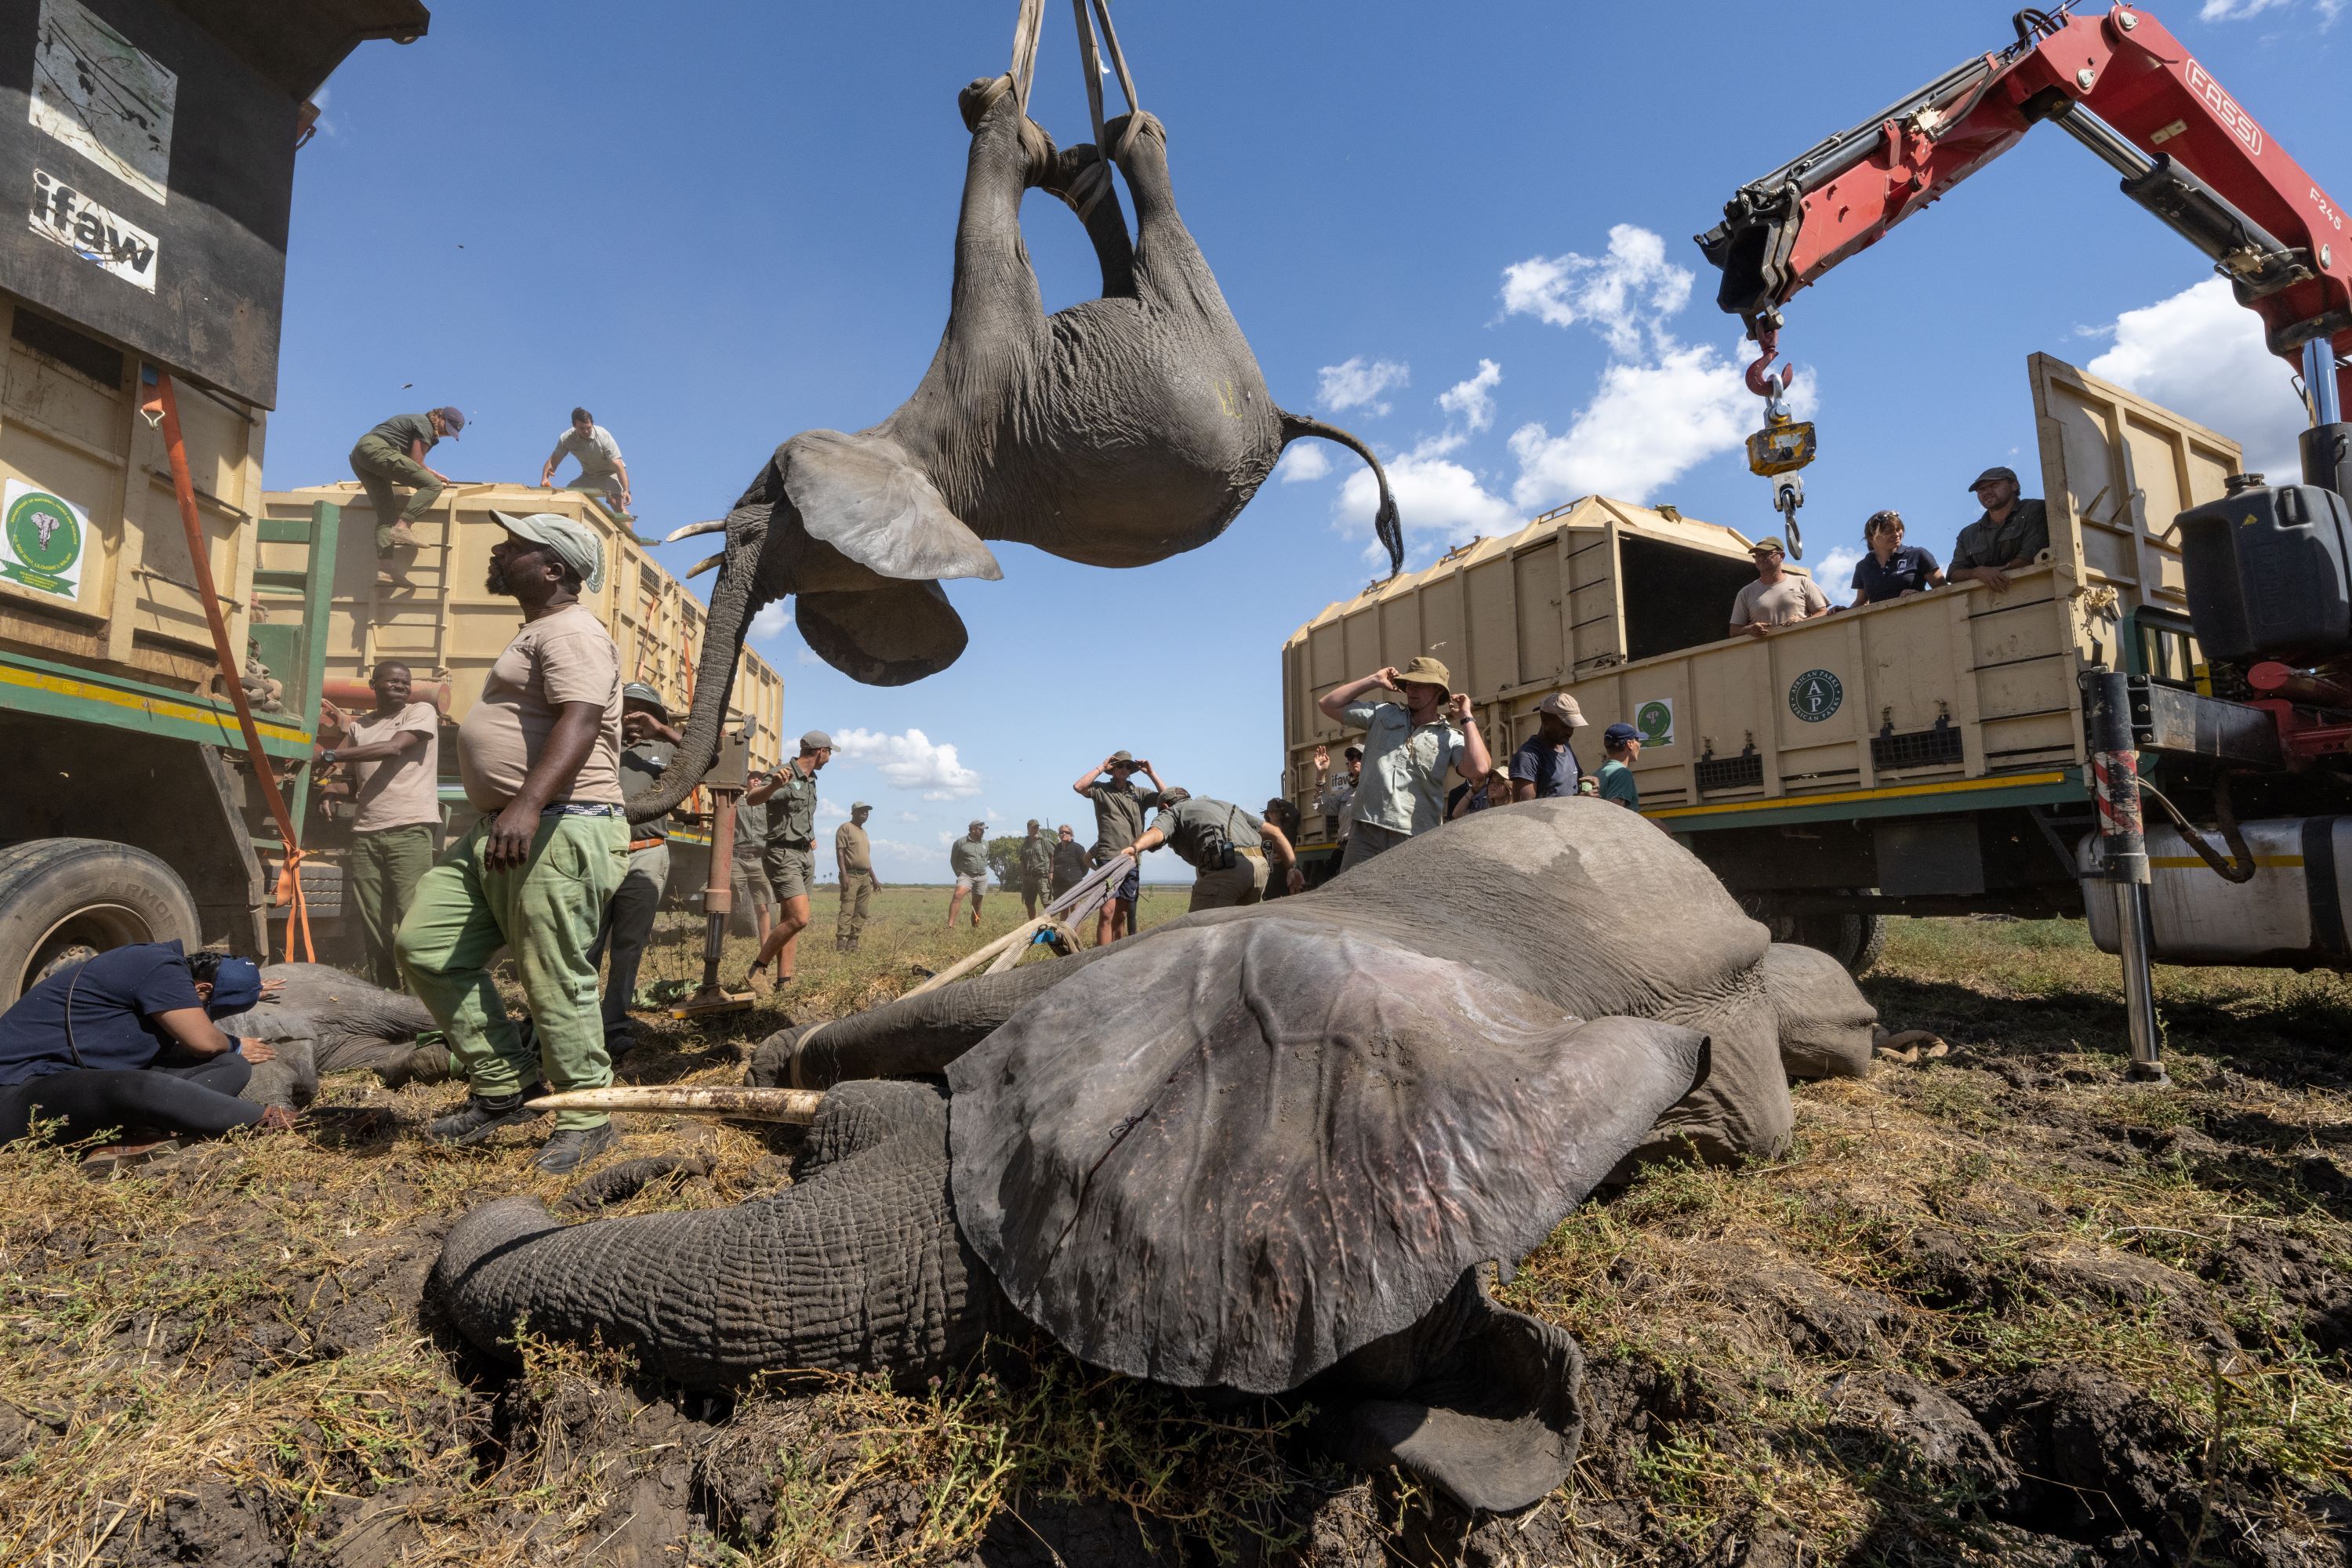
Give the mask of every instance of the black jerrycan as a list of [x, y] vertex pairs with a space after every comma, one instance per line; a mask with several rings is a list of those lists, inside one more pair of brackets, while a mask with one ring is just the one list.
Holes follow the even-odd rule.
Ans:
[[2237, 663], [2257, 658], [2313, 659], [2352, 650], [2352, 507], [2336, 492], [2313, 485], [2267, 486], [2259, 473], [2231, 477], [2226, 496], [2183, 512], [2177, 518], [2192, 628], [2207, 660]]

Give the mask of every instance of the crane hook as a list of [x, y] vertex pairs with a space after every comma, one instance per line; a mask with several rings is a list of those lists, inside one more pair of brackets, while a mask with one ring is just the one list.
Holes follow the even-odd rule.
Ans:
[[1778, 328], [1759, 323], [1753, 335], [1761, 353], [1745, 370], [1745, 385], [1755, 395], [1776, 405], [1783, 399], [1795, 376], [1794, 363], [1784, 366], [1779, 374], [1770, 375], [1764, 374], [1778, 356]]

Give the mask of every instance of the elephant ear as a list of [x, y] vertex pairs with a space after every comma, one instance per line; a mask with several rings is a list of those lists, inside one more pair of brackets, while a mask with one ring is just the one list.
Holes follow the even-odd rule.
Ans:
[[1585, 1023], [1484, 972], [1297, 916], [1253, 915], [1157, 931], [1097, 962], [1039, 997], [950, 1068], [953, 1189], [960, 1226], [1016, 1307], [1087, 1362], [1167, 1384], [1270, 1393], [1292, 1389], [1360, 1347], [1415, 1322], [1476, 1262], [1517, 1259], [1534, 1246], [1705, 1072], [1706, 1037], [1674, 1025], [1619, 1018]]
[[781, 451], [783, 488], [808, 536], [883, 577], [913, 582], [970, 577], [998, 580], [1003, 572], [986, 545], [952, 512], [931, 480], [899, 443], [886, 437], [814, 429], [793, 437]]

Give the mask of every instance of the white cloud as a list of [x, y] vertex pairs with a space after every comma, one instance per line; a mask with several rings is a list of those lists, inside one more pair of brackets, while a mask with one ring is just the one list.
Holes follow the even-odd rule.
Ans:
[[1277, 464], [1273, 477], [1281, 484], [1309, 482], [1324, 479], [1331, 472], [1332, 463], [1325, 443], [1312, 438], [1295, 441], [1286, 447]]
[[1852, 581], [1853, 574], [1861, 558], [1861, 551], [1846, 546], [1831, 549], [1818, 563], [1811, 563], [1811, 575], [1833, 604], [1847, 605], [1853, 601]]
[[[2200, 21], [2210, 23], [2251, 19], [2270, 11], [2288, 9], [2295, 0], [2205, 0], [2199, 12]], [[2346, 9], [2348, 0], [2315, 0], [2314, 9], [2319, 14], [2323, 29], [2332, 26]]]
[[821, 797], [815, 816], [820, 820], [839, 819], [846, 820], [851, 813], [837, 802]]
[[2290, 366], [2267, 352], [2257, 314], [2237, 304], [2228, 280], [2214, 277], [2152, 305], [2122, 312], [2113, 325], [2114, 346], [2092, 360], [2086, 369], [2242, 442], [2247, 468], [2281, 479], [2299, 475], [2297, 437], [2308, 416], [2290, 384]]
[[1336, 413], [1353, 407], [1366, 407], [1373, 416], [1386, 416], [1391, 405], [1379, 400], [1384, 392], [1409, 384], [1409, 366], [1404, 363], [1357, 355], [1338, 365], [1320, 367], [1318, 401], [1325, 409]]
[[824, 668], [825, 660], [814, 650], [803, 646], [795, 654], [795, 662], [801, 665]]
[[1496, 362], [1481, 357], [1477, 373], [1473, 377], [1458, 383], [1439, 396], [1439, 407], [1449, 413], [1460, 416], [1472, 431], [1483, 431], [1491, 426], [1495, 415], [1493, 390], [1502, 379], [1500, 368]]
[[904, 824], [919, 824], [920, 820], [919, 815], [912, 811], [902, 811], [896, 813], [896, 820]]
[[1583, 323], [1594, 326], [1614, 353], [1627, 358], [1640, 352], [1644, 326], [1654, 331], [1688, 302], [1694, 274], [1666, 261], [1664, 238], [1634, 225], [1620, 224], [1611, 228], [1607, 253], [1596, 258], [1571, 252], [1554, 258], [1535, 258], [1507, 267], [1502, 291], [1505, 314], [1527, 313], [1560, 328]]
[[[1761, 423], [1761, 403], [1744, 387], [1742, 366], [1713, 344], [1681, 345], [1667, 339], [1654, 358], [1643, 363], [1615, 362], [1604, 369], [1599, 390], [1562, 434], [1555, 436], [1540, 422], [1521, 426], [1508, 441], [1522, 468], [1511, 497], [1522, 508], [1536, 511], [1580, 495], [1600, 494], [1642, 502], [1704, 459], [1740, 447], [1748, 430]], [[1792, 388], [1789, 403], [1799, 417], [1811, 412], [1812, 381], [1803, 377]]]
[[[1408, 568], [1424, 564], [1441, 550], [1476, 537], [1515, 532], [1524, 521], [1511, 503], [1487, 490], [1477, 474], [1451, 457], [1467, 439], [1457, 432], [1425, 439], [1404, 454], [1386, 459], [1385, 468], [1408, 535]], [[1377, 487], [1369, 468], [1358, 468], [1343, 483], [1334, 508], [1346, 530], [1370, 536], [1378, 500]], [[1375, 542], [1367, 549], [1367, 558], [1385, 562], [1385, 550]]]
[[898, 789], [920, 791], [926, 800], [941, 801], [977, 795], [982, 787], [980, 774], [961, 763], [954, 744], [931, 742], [921, 730], [910, 728], [898, 736], [856, 728], [835, 732], [837, 753], [851, 763], [872, 763], [888, 784]]
[[762, 606], [753, 615], [748, 633], [750, 639], [758, 642], [772, 641], [782, 636], [788, 627], [789, 618], [784, 602], [780, 600]]

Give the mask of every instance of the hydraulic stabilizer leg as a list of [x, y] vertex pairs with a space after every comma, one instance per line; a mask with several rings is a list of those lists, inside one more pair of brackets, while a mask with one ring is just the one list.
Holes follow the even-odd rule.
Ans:
[[2130, 1049], [2129, 1078], [2160, 1084], [2168, 1081], [2162, 1062], [2153, 989], [2153, 947], [2148, 897], [2149, 870], [2144, 836], [2128, 680], [2122, 673], [2097, 672], [2084, 676], [2101, 837], [2103, 874], [2116, 901]]
[[748, 782], [748, 746], [739, 733], [724, 739], [704, 784], [713, 797], [713, 830], [705, 894], [706, 929], [703, 979], [699, 990], [668, 1008], [670, 1017], [680, 1020], [749, 1010], [754, 1003], [751, 994], [728, 992], [719, 979], [724, 940], [731, 914], [731, 878], [736, 805]]

